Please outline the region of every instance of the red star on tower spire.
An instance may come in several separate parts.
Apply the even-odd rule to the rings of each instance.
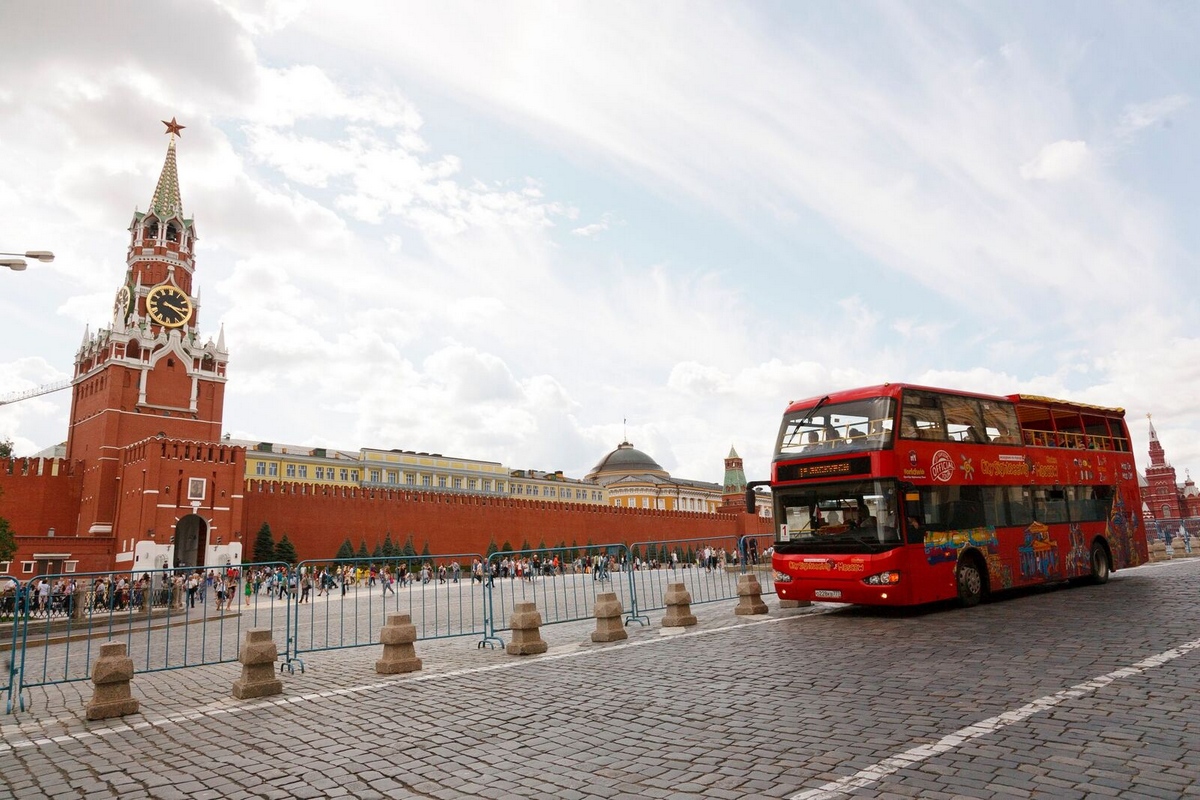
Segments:
[[[181,131],[187,126],[180,125],[174,116],[169,122],[164,120],[162,122],[167,128],[166,133],[170,134],[173,137],[177,135],[181,135]]]

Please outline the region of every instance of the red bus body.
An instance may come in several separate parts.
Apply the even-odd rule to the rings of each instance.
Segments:
[[[776,448],[771,481],[776,529],[772,563],[780,599],[877,605],[916,605],[957,598],[970,606],[991,592],[1074,579],[1107,580],[1108,572],[1148,561],[1138,481],[1123,410],[1020,395],[1001,397],[902,384],[885,384],[794,402],[786,412]]]

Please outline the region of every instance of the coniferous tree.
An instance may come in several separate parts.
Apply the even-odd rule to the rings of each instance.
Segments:
[[[530,551],[531,547],[527,539],[522,540],[521,551]]]
[[[356,557],[360,559],[366,560],[370,558],[370,553],[367,547],[365,540],[360,540],[360,546],[357,552]]]
[[[0,458],[12,458],[13,443],[12,439],[0,440]]]
[[[423,547],[421,554],[422,557],[427,557],[431,556],[431,554],[428,542],[426,542]]]
[[[498,551],[497,546],[493,539],[489,544],[484,557],[489,557]]]
[[[275,560],[281,561],[290,565],[294,565],[297,560],[297,554],[293,545],[285,533],[281,539],[275,546]]]
[[[253,563],[260,563],[271,562],[277,560],[276,545],[269,525],[265,520],[258,532],[254,543],[252,559]]]
[[[416,556],[417,552],[414,545],[412,534],[409,534],[406,539],[401,554],[404,556],[409,557]]]
[[[512,553],[512,546],[507,540],[501,545],[500,551],[504,553]]]
[[[377,543],[372,553],[372,558],[377,560],[383,558],[383,548],[381,543]]]
[[[15,534],[6,518],[0,516],[0,561],[10,561],[16,552]]]
[[[335,555],[335,559],[350,559],[354,557],[354,550],[349,538],[346,538]]]
[[[390,535],[389,531],[385,536],[385,538],[381,550],[381,555],[387,558],[391,558],[399,555],[398,550]]]

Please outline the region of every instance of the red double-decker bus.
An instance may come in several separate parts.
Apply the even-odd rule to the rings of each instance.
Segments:
[[[1105,583],[1113,570],[1146,562],[1148,555],[1136,470],[1123,410],[1024,395],[992,396],[903,384],[882,384],[795,402],[788,407],[779,433],[770,482],[776,526],[773,560],[775,589],[781,599],[884,605],[913,605],[957,598],[964,606],[976,605],[992,591],[1069,580]],[[753,501],[753,484],[747,493],[748,509]]]

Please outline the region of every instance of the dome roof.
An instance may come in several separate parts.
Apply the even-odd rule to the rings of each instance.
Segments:
[[[666,471],[652,458],[643,452],[633,447],[631,443],[625,441],[602,458],[587,477],[590,478],[602,475],[655,473],[666,475]]]

